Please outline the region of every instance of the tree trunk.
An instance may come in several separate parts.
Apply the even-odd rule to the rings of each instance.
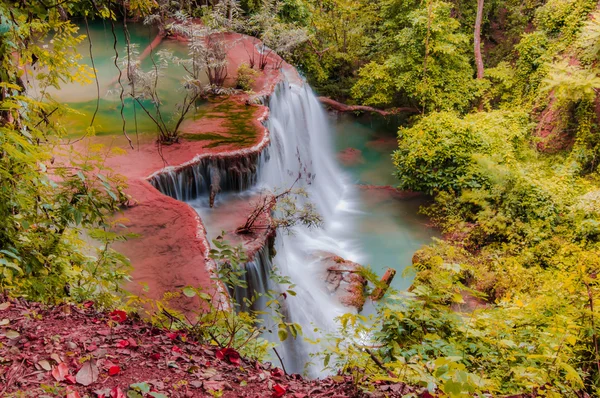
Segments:
[[[484,76],[484,66],[482,58],[481,49],[481,27],[483,15],[484,0],[477,0],[477,11],[475,24],[474,37],[474,52],[477,71],[477,79],[482,79]]]

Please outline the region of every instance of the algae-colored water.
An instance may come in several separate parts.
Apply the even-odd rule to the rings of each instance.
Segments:
[[[424,198],[398,199],[385,190],[377,189],[360,189],[361,202],[358,206],[361,212],[358,216],[357,230],[351,232],[354,240],[364,254],[360,261],[363,265],[369,265],[381,275],[387,267],[395,268],[398,272],[392,284],[395,289],[407,289],[412,281],[412,275],[402,276],[404,269],[411,265],[412,254],[423,245],[431,242],[432,238],[440,233],[430,226],[426,217],[418,214],[419,207],[426,202]],[[367,117],[358,118],[352,115],[344,114],[332,117],[332,122],[335,132],[335,145],[338,152],[347,153],[350,147],[356,156],[352,164],[341,162],[343,169],[350,174],[357,184],[363,184],[383,186],[397,186],[397,179],[393,174],[394,168],[391,155],[396,146],[397,122]]]
[[[123,130],[123,117],[125,121],[125,129],[129,134],[138,133],[156,133],[157,129],[155,124],[127,93],[128,84],[123,65],[128,56],[123,25],[118,23],[114,28],[117,44],[110,24],[99,22],[89,23],[89,36],[76,48],[82,57],[81,62],[92,69],[92,59],[89,46],[91,40],[93,57],[99,89],[94,76],[85,84],[77,83],[64,84],[59,91],[48,91],[58,100],[65,103],[76,112],[61,115],[58,120],[67,130],[69,136],[78,136],[84,134],[98,105],[98,111],[93,125],[96,135],[121,134]],[[160,100],[160,108],[163,118],[168,122],[175,112],[178,104],[185,95],[183,84],[186,73],[183,67],[171,61],[168,68],[161,73],[158,81],[157,90]],[[153,27],[131,22],[127,27],[131,45],[130,50],[133,54],[142,52],[153,41],[158,31]],[[169,50],[175,57],[186,58],[188,50],[186,44],[171,40],[164,40],[140,64],[144,71],[152,70],[158,60],[158,51]],[[155,105],[148,100],[142,101],[153,117],[158,118]],[[118,81],[119,75],[121,67],[121,82],[125,89],[124,106],[121,111],[120,85]],[[85,25],[80,25],[80,33],[87,35]],[[118,69],[114,62],[118,53],[117,63]],[[138,58],[132,56],[133,61]]]

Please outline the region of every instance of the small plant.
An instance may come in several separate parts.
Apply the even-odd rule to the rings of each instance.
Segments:
[[[255,81],[255,77],[259,74],[246,63],[242,63],[237,69],[237,73],[236,88],[246,91],[251,91],[253,85]]]

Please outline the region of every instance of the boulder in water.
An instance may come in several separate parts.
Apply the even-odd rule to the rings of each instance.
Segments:
[[[364,292],[367,281],[360,273],[361,265],[330,253],[324,253],[323,262],[326,273],[326,287],[329,292],[337,298],[339,302],[348,307],[354,307],[360,312],[364,305],[366,298]]]

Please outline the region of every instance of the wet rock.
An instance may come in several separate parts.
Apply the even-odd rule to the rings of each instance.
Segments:
[[[221,191],[220,180],[221,180],[220,175],[215,167],[211,170],[211,175],[210,196],[210,207],[213,208],[215,199],[217,194]]]
[[[367,282],[365,278],[361,276],[359,272],[361,265],[330,253],[321,253],[322,257],[321,260],[326,274],[325,277],[326,287],[329,293],[336,296],[340,303],[348,307],[353,307],[360,311],[362,310],[366,299],[364,292]]]

